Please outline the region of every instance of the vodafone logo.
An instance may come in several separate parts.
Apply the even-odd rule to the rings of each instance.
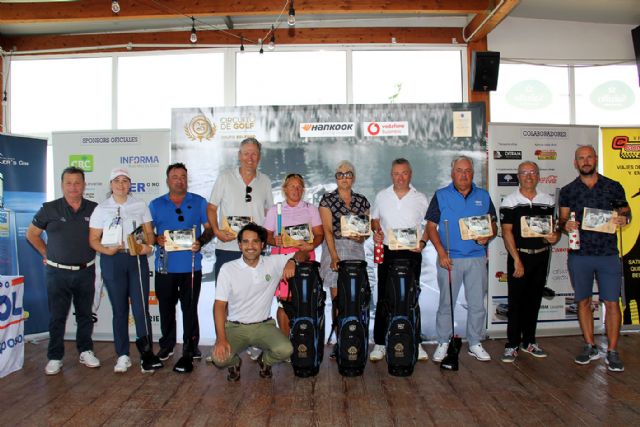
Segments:
[[[380,132],[380,127],[377,122],[373,122],[369,124],[367,128],[367,132],[371,135],[375,136],[379,134]]]

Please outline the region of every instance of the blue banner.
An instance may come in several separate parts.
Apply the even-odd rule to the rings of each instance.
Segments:
[[[3,196],[4,205],[0,215],[0,251],[2,259],[0,266],[0,275],[23,275],[25,279],[24,288],[25,334],[41,333],[48,330],[49,313],[48,308],[44,266],[40,254],[26,241],[26,231],[34,215],[46,199],[46,158],[47,140],[0,134],[0,170],[3,188],[0,192]]]

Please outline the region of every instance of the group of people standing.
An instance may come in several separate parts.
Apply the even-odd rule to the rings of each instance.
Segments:
[[[457,156],[451,162],[451,183],[435,192],[430,201],[411,184],[412,172],[410,161],[401,158],[391,161],[391,185],[377,194],[372,207],[366,197],[353,190],[357,172],[350,161],[341,161],[335,169],[336,190],[323,195],[318,208],[304,201],[305,178],[298,174],[288,174],[281,185],[285,200],[280,207],[273,204],[271,180],[258,170],[262,146],[254,137],[242,140],[238,153],[239,165],[220,174],[208,200],[187,191],[187,168],[181,162],[167,166],[168,193],[146,205],[129,194],[131,178],[127,170],[116,167],[110,175],[111,196],[98,205],[83,198],[84,172],[72,167],[62,172],[63,197],[43,205],[26,234],[47,265],[47,286],[51,316],[47,374],[54,375],[62,369],[64,327],[70,304],[74,303],[78,327],[76,344],[82,363],[89,367],[101,366],[92,349],[91,306],[94,292],[95,252],[100,252],[100,267],[113,309],[114,344],[118,356],[114,372],[125,372],[131,364],[129,353],[128,316],[131,301],[142,372],[157,370],[173,353],[176,342],[175,306],[179,300],[183,314],[183,354],[174,367],[175,372],[190,372],[193,358],[203,357],[199,349],[198,299],[202,280],[200,248],[216,237],[215,261],[216,293],[214,308],[216,339],[210,360],[217,366],[228,369],[228,381],[240,379],[241,352],[255,347],[252,358],[258,362],[260,377],[269,378],[272,365],[287,360],[294,351],[288,339],[287,297],[279,292],[283,282],[294,276],[296,264],[314,257],[314,249],[321,245],[320,274],[333,299],[337,296],[338,263],[342,260],[365,260],[364,237],[342,236],[341,217],[345,215],[369,215],[374,244],[383,246],[384,257],[377,267],[377,298],[373,347],[369,356],[371,361],[383,360],[388,319],[386,289],[390,264],[397,259],[409,259],[419,281],[423,249],[431,241],[437,253],[437,279],[440,297],[436,319],[437,347],[431,359],[440,363],[447,353],[452,331],[450,297],[454,302],[463,285],[468,305],[466,332],[469,354],[482,362],[492,358],[481,344],[486,335],[486,298],[488,285],[486,246],[497,233],[497,212],[487,192],[473,184],[474,166],[471,157]],[[540,175],[537,164],[527,160],[518,167],[519,188],[501,202],[500,213],[502,233],[508,256],[508,338],[501,361],[512,362],[520,350],[539,358],[547,355],[537,343],[535,331],[551,250],[562,232],[571,232],[579,227],[583,206],[609,210],[613,201],[626,200],[621,184],[596,173],[597,157],[593,146],[577,147],[574,164],[580,175],[560,192],[558,226],[546,237],[523,238],[520,227],[522,216],[552,215],[556,204],[552,197],[536,190]],[[600,357],[593,338],[592,287],[594,276],[598,279],[601,300],[605,302],[608,345],[606,363],[612,372],[625,369],[616,350],[621,318],[619,304],[621,272],[615,236],[582,230],[582,249],[570,251],[568,265],[586,346],[574,361],[583,365]],[[162,336],[158,353],[154,353],[148,310],[149,272],[146,256],[153,251],[155,246],[155,288],[159,304]],[[121,221],[125,235],[141,225],[145,238],[132,255],[126,239],[118,246],[102,245],[103,232],[116,221]],[[195,243],[186,251],[165,251],[165,230],[195,229]],[[489,216],[489,234],[464,240],[458,227],[460,218]],[[389,231],[398,229],[422,231],[417,248],[391,251]],[[283,227],[307,224],[314,238],[290,247],[283,247]],[[240,217],[251,219],[239,232],[231,231],[225,221]],[[615,223],[621,227],[630,221],[629,207],[618,208]],[[274,295],[279,299],[277,322],[269,316]],[[428,360],[427,354],[420,344],[418,360]],[[576,221],[569,219],[569,212],[577,213]],[[46,230],[47,244],[40,236]],[[272,246],[269,257],[263,251]]]

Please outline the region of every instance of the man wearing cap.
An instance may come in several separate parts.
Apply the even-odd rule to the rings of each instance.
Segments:
[[[187,167],[182,163],[175,163],[168,166],[166,173],[167,177],[166,182],[169,189],[168,193],[153,200],[149,205],[156,233],[157,246],[155,261],[155,290],[159,305],[162,336],[159,341],[160,349],[157,355],[162,360],[168,359],[173,353],[173,349],[176,343],[176,303],[180,301],[183,318],[183,357],[175,364],[174,371],[179,373],[190,372],[192,368],[192,358],[201,358],[201,353],[198,347],[199,338],[198,305],[202,277],[200,248],[211,240],[213,233],[207,218],[207,201],[201,196],[187,191],[188,185]],[[196,239],[190,250],[172,251],[165,250],[165,231],[186,230],[194,229]]]
[[[270,178],[257,170],[261,156],[261,143],[256,139],[251,137],[243,140],[240,145],[238,156],[240,166],[223,172],[216,180],[209,200],[208,213],[208,218],[215,236],[218,240],[215,252],[216,259],[214,268],[216,281],[221,267],[226,262],[240,258],[241,254],[234,232],[224,228],[225,220],[230,217],[250,217],[251,221],[259,225],[263,224],[266,212],[273,204],[271,184]]]
[[[48,303],[50,313],[49,330],[50,336],[47,355],[49,360],[45,368],[45,373],[50,376],[59,373],[63,366],[65,326],[71,303],[73,302],[77,325],[76,338],[76,347],[80,354],[79,361],[86,366],[93,368],[100,367],[100,362],[93,353],[93,344],[91,336],[93,331],[92,306],[95,290],[95,252],[89,245],[89,219],[97,204],[84,198],[85,179],[83,170],[75,167],[68,167],[61,174],[61,185],[63,197],[43,204],[34,217],[27,231],[27,239],[42,256],[46,267]],[[42,234],[46,230],[47,242],[42,239]]]

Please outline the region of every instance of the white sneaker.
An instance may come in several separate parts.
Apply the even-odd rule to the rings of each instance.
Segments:
[[[423,348],[421,344],[419,344],[418,347],[418,360],[421,361],[426,361],[429,359],[428,354]]]
[[[118,357],[116,365],[114,367],[114,372],[117,373],[123,373],[127,372],[128,368],[132,366],[129,356],[125,355]]]
[[[383,359],[385,357],[386,353],[386,347],[382,345],[378,345],[376,344],[371,352],[368,358],[372,361],[379,361]]]
[[[49,360],[45,368],[45,374],[48,375],[55,375],[59,373],[61,371],[63,364],[61,360]]]
[[[246,351],[252,361],[257,361],[260,355],[261,353],[262,355],[262,350],[256,347],[248,347]]]
[[[446,357],[448,349],[449,344],[448,342],[446,343],[439,343],[437,347],[433,354],[432,359],[433,361],[438,363],[441,362]]]
[[[490,361],[491,357],[487,351],[481,346],[483,345],[479,343],[477,344],[469,347],[469,349],[468,354],[475,357],[477,360],[482,361]]]
[[[93,351],[89,350],[81,353],[80,354],[79,358],[79,362],[90,368],[96,368],[101,366],[100,360],[96,357]]]

